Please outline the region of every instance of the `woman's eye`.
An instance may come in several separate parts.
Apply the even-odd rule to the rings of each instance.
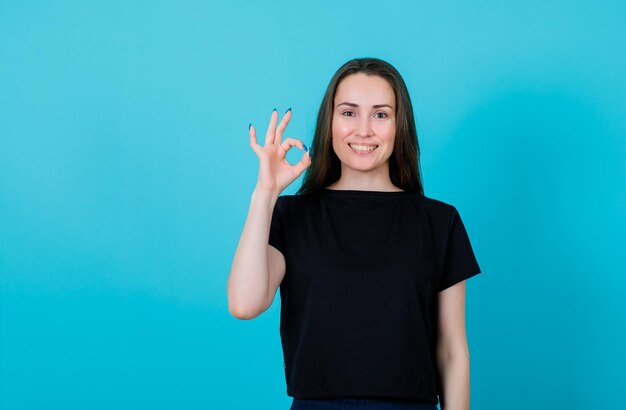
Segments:
[[[385,118],[389,116],[385,113],[383,112],[379,112],[374,115],[376,116],[381,115],[383,115],[376,118]],[[350,111],[346,111],[341,115],[348,116],[354,116],[354,112]],[[351,115],[348,115],[349,114]]]

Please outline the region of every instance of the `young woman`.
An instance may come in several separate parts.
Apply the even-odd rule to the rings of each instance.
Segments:
[[[281,306],[280,331],[288,396],[293,397],[292,409],[428,409],[469,410],[469,353],[465,325],[465,279],[481,273],[463,223],[455,206],[424,196],[420,174],[419,149],[411,101],[403,79],[392,65],[379,59],[367,58],[350,60],[333,75],[320,107],[311,153],[300,139],[282,137],[292,114],[289,108],[279,123],[277,110],[273,110],[263,147],[257,141],[255,127],[250,126],[250,145],[260,160],[259,175],[241,238],[236,250],[227,287],[230,313],[239,318],[252,319],[270,307],[280,286]],[[308,168],[301,187],[295,195],[279,194]],[[302,159],[293,166],[284,157],[293,145],[305,151]]]

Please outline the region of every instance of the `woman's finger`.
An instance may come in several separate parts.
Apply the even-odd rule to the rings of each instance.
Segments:
[[[252,125],[251,124],[249,130],[250,146],[258,156],[259,151],[261,148],[256,139],[256,131],[254,126]]]
[[[303,141],[289,137],[288,137],[280,144],[283,149],[286,153],[291,147],[295,146],[301,149],[302,150],[306,150]]]
[[[310,166],[312,161],[310,156],[309,154],[309,150],[307,150],[304,154],[301,160],[292,166],[297,179],[302,174],[306,168]]]
[[[276,130],[276,134],[274,139],[274,143],[276,144],[280,144],[282,139],[283,133],[291,117],[291,109],[289,109],[285,114],[283,117]]]
[[[268,127],[267,134],[266,132],[265,147],[269,144],[273,143],[275,135],[276,129],[276,125],[278,117],[278,113],[275,108],[271,115],[270,120]]]

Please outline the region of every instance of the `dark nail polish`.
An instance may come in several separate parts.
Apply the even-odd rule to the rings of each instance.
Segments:
[[[249,131],[250,129],[252,124],[250,122],[249,127]]]
[[[289,108],[284,112],[286,113],[292,110],[290,109],[292,108]]]
[[[308,149],[306,145],[304,144],[303,143],[303,147],[305,151],[308,151]]]
[[[274,107],[273,111],[277,111],[276,107],[275,109]]]

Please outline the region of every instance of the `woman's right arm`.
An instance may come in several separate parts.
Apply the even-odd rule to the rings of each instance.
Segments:
[[[304,171],[312,163],[308,151],[301,140],[287,138],[281,143],[283,133],[291,116],[291,110],[288,110],[277,128],[278,113],[273,110],[263,148],[257,143],[255,127],[250,126],[250,145],[259,158],[259,175],[257,184],[252,194],[247,218],[235,253],[227,283],[228,308],[231,315],[243,319],[251,319],[261,314],[270,306],[277,288],[284,274],[285,264],[281,253],[269,246],[268,241],[273,211],[280,193]],[[301,160],[293,166],[285,158],[287,152],[294,145],[306,151]]]
[[[241,319],[253,319],[269,308],[270,285],[269,246],[267,242],[269,235],[272,214],[278,195],[273,193],[255,189],[252,195],[248,215],[234,257],[227,285],[228,293],[228,304],[230,314]]]

